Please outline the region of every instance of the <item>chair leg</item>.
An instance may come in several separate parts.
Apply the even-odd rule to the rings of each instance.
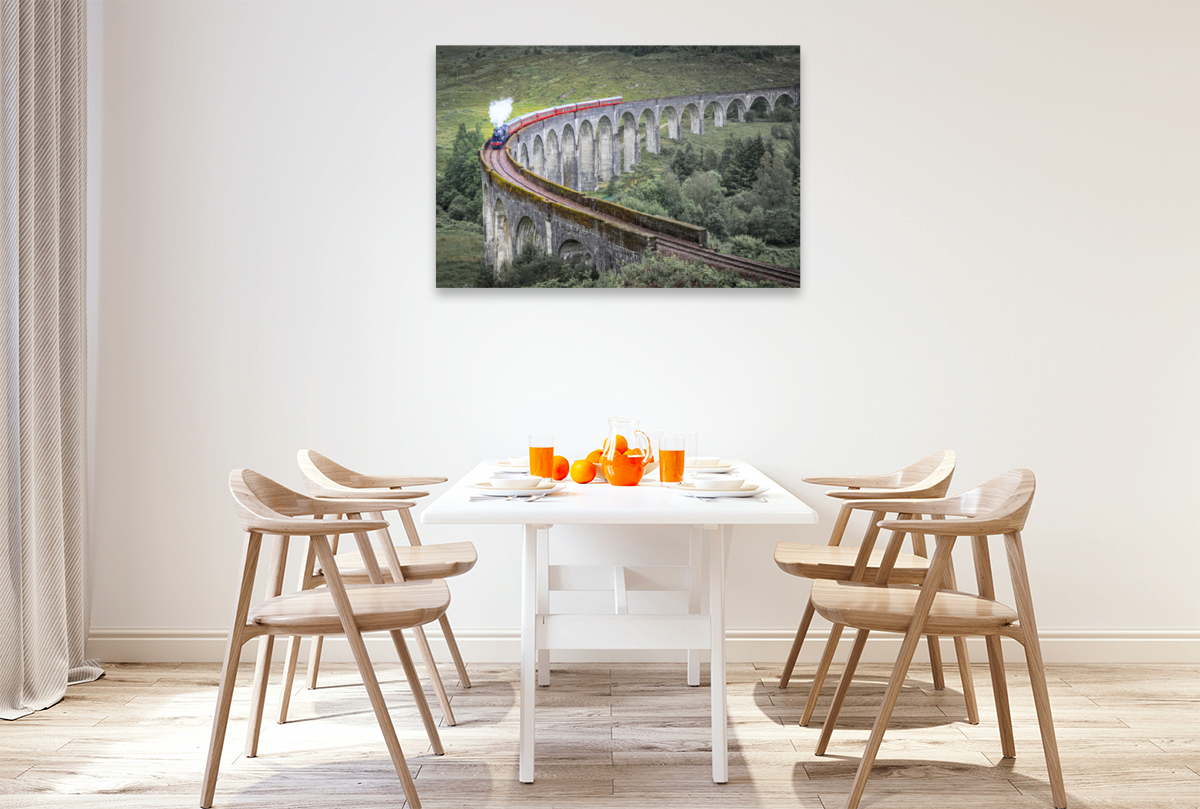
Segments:
[[[968,723],[973,725],[980,724],[978,704],[974,688],[968,649],[965,637],[955,637],[954,642],[960,677],[961,685],[967,712]]]
[[[1005,536],[1013,591],[1034,699],[1055,809],[1065,809],[1067,802],[1045,674],[1020,534],[1015,532]]]
[[[804,640],[811,623],[815,611],[810,598],[806,604],[796,635],[783,668],[779,683],[779,689],[787,688],[792,673]]]
[[[214,802],[215,788],[221,756],[231,709],[232,699],[237,673],[237,662],[240,655],[241,643],[236,643],[231,635],[222,669],[218,692],[217,701],[205,770],[203,778],[200,805],[203,809],[209,809]]]
[[[274,637],[270,635],[260,637],[252,689],[244,755],[249,758],[256,757],[264,710],[266,692],[274,641]]]
[[[274,641],[274,636],[268,635],[260,639],[252,690],[245,753],[247,757],[255,757],[262,723],[267,683],[269,678]],[[289,542],[289,537],[283,536],[272,546],[270,562],[268,568],[271,572],[266,595],[270,598],[277,597],[282,593],[283,579]]]
[[[936,636],[931,635],[926,637],[928,646],[934,689],[938,691],[945,690],[945,681],[943,669],[943,663],[940,646],[940,639]]]
[[[298,666],[299,651],[302,640],[301,636],[290,636],[288,640],[283,681],[282,684],[277,723],[282,724],[286,723],[290,704],[290,698],[294,686],[295,676]]]
[[[834,696],[833,702],[825,718],[819,740],[815,751],[816,755],[824,755],[833,731],[836,725],[836,721],[847,694],[862,653],[869,635],[869,630],[860,629],[857,633],[850,655]]]
[[[444,613],[438,620],[455,666],[460,680],[460,688],[471,688],[471,681],[448,619]]]
[[[840,624],[833,624],[827,643],[813,681],[800,723],[801,726],[807,726],[811,720],[824,682],[832,663],[843,628]]]
[[[856,809],[861,798],[895,706],[907,675],[908,669],[920,639],[920,626],[913,626],[908,632],[898,657],[882,704],[860,763],[851,792],[846,803],[846,809]],[[919,623],[924,624],[924,615]],[[830,724],[827,719],[826,728]],[[914,618],[914,624],[918,623]]]
[[[311,690],[316,688],[322,649],[323,645],[323,636],[317,635],[312,638],[310,645],[310,651],[306,674],[306,688]]]
[[[413,631],[417,645],[428,673],[445,720],[449,726],[455,726],[456,723],[448,696],[438,670],[437,665],[425,634],[423,626],[414,626]]]
[[[419,809],[420,801],[400,745],[362,636],[355,621],[353,610],[326,537],[318,535],[311,540],[323,569],[327,571],[327,582],[348,642],[394,766],[411,809]],[[415,682],[415,670],[399,629],[390,632],[396,645],[410,683]],[[419,708],[424,706],[423,719],[428,716],[427,729],[432,718],[418,683],[414,694]],[[440,748],[439,742],[434,748]]]
[[[223,662],[209,747],[202,783],[200,806],[204,809],[209,809],[213,803],[219,766],[229,718],[241,649],[246,641],[246,622],[261,543],[261,534],[250,532],[238,603],[234,613]]]
[[[1012,758],[1016,756],[1015,738],[1012,723],[1000,637],[995,635],[990,635],[985,638],[998,721],[1003,758]]]
[[[425,696],[414,664],[401,630],[391,630],[390,634],[400,659],[401,664],[408,682],[434,753],[438,755],[444,755],[444,749],[440,740],[435,721]]]

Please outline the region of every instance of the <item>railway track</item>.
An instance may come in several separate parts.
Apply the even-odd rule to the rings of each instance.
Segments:
[[[513,168],[506,149],[493,150],[485,147],[482,151],[484,163],[505,179],[531,192],[571,208],[583,211],[590,216],[626,227],[654,238],[657,252],[684,260],[696,261],[711,267],[738,271],[745,278],[755,280],[768,280],[788,286],[799,286],[800,275],[798,270],[742,257],[724,254],[675,237],[670,236],[579,206],[572,200],[554,193],[534,183]]]

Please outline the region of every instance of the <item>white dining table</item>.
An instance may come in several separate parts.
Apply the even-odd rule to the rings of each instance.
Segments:
[[[739,478],[768,487],[761,499],[733,498],[699,500],[659,483],[653,471],[637,486],[616,486],[600,482],[577,484],[568,479],[562,490],[533,501],[501,498],[481,499],[476,484],[491,480],[499,468],[493,460],[479,464],[428,505],[420,517],[423,524],[510,524],[523,526],[519,764],[519,781],[530,784],[534,781],[535,685],[548,685],[548,651],[554,649],[671,649],[688,651],[688,684],[699,685],[700,651],[710,649],[713,781],[724,784],[728,779],[728,757],[725,636],[725,572],[735,525],[810,524],[818,520],[814,510],[745,461],[731,459]],[[610,615],[551,614],[550,605],[549,531],[555,525],[653,525],[690,526],[688,578],[689,614],[644,615],[622,611],[621,567],[616,568],[617,609]],[[709,571],[707,604],[703,604],[701,574],[705,561]]]

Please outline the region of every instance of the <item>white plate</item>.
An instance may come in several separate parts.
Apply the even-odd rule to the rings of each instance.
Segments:
[[[495,464],[496,467],[502,470],[511,472],[520,471],[528,471],[529,467],[528,462],[520,464],[515,464],[508,460],[504,461],[500,461]]]
[[[685,461],[685,470],[689,470],[700,473],[712,472],[719,473],[729,471],[733,465],[718,458],[709,458],[701,457],[696,460],[698,464]]]
[[[559,490],[565,487],[565,483],[559,483],[549,480],[544,481],[535,488],[527,488],[505,487],[502,480],[484,481],[472,485],[472,488],[486,495],[497,496],[548,494]]]
[[[722,466],[712,467],[689,467],[685,466],[685,472],[690,475],[716,475],[725,474],[736,470],[731,464],[723,464]]]
[[[673,486],[676,490],[689,496],[706,498],[713,497],[749,497],[756,496],[768,491],[769,487],[748,483],[744,484],[741,489],[731,490],[704,490],[698,489],[689,483],[680,483]]]

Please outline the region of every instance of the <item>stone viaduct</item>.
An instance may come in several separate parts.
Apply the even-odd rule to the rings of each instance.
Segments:
[[[682,140],[685,124],[692,133],[702,134],[710,108],[713,125],[723,128],[729,120],[739,121],[760,98],[771,113],[783,97],[794,107],[799,106],[799,85],[729,92],[700,93],[635,101],[558,116],[527,126],[509,139],[507,153],[522,175],[550,190],[591,191],[640,162],[643,149],[655,154],[661,151],[660,130],[665,124],[668,140]],[[534,238],[545,250],[569,259],[576,258],[605,271],[635,260],[655,244],[644,233],[599,220],[574,207],[565,208],[491,171],[484,160],[483,195],[486,261],[495,268],[518,254],[523,243]],[[605,203],[619,219],[658,232],[663,232],[704,246],[707,237],[703,229]],[[596,210],[600,201],[577,194],[569,195],[576,204]]]

